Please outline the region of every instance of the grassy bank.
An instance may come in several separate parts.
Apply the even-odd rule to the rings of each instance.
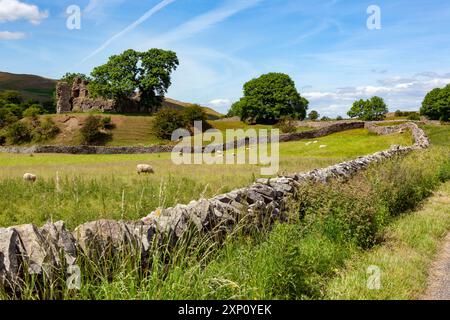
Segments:
[[[393,300],[406,299],[418,299],[423,295],[427,282],[428,269],[434,258],[441,241],[450,230],[450,182],[447,182],[438,189],[434,196],[427,200],[418,210],[406,214],[400,217],[390,226],[384,232],[385,241],[368,252],[362,253],[349,260],[345,267],[327,287],[326,298],[331,299],[389,299]],[[377,290],[370,290],[366,285],[368,277],[367,270],[368,266],[377,266],[381,272],[381,288]]]
[[[421,250],[432,248],[432,243],[426,235],[421,241],[422,233],[431,230],[433,235],[444,232],[444,224],[427,225],[421,220],[419,229],[402,218],[425,198],[443,181],[450,178],[449,149],[435,147],[429,150],[422,151],[376,165],[347,182],[335,182],[327,185],[315,184],[305,185],[290,203],[289,223],[277,224],[271,229],[244,229],[242,225],[221,246],[209,238],[185,237],[178,247],[168,252],[166,247],[155,248],[147,269],[142,270],[138,260],[129,256],[109,260],[108,264],[95,264],[89,261],[82,263],[82,287],[80,291],[66,289],[63,280],[60,288],[54,284],[48,284],[38,296],[35,290],[35,283],[28,281],[23,298],[108,299],[315,299],[334,298],[332,286],[339,287],[338,279],[343,276],[352,260],[367,268],[365,260],[359,259],[388,243],[390,230],[396,230],[411,242],[420,244]],[[366,284],[366,277],[356,280],[355,288]],[[396,265],[393,269],[398,272],[404,265]],[[357,270],[361,277],[366,275]]]
[[[202,196],[209,197],[248,185],[260,175],[260,167],[252,165],[175,165],[171,162],[170,154],[130,155],[49,155],[37,154],[32,157],[26,155],[0,154],[0,226],[8,226],[26,223],[44,224],[48,220],[65,220],[71,229],[84,222],[101,218],[126,219],[138,219],[160,206],[169,206],[179,203],[187,203]],[[410,135],[375,136],[364,130],[352,130],[320,138],[316,144],[306,145],[307,141],[289,142],[280,145],[280,171],[289,173],[305,171],[327,166],[342,161],[389,148],[393,144],[411,144]],[[138,176],[135,171],[137,163],[149,163],[154,167],[156,174],[151,176]],[[25,183],[22,179],[24,172],[31,172],[38,175],[38,182],[32,185]],[[320,150],[319,145],[328,145]],[[59,183],[56,178],[58,171]]]

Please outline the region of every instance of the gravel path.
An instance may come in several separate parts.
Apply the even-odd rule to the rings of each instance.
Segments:
[[[432,264],[431,271],[427,291],[424,297],[425,300],[450,300],[450,234],[448,234],[443,247],[438,255],[437,260]]]

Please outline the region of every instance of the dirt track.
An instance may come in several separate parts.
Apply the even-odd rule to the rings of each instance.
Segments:
[[[431,269],[427,292],[423,298],[423,299],[428,300],[450,300],[450,234],[448,234],[445,240],[444,245],[438,255],[437,260],[433,264]]]

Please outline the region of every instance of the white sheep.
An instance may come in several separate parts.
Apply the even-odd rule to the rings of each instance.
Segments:
[[[155,173],[152,167],[152,166],[145,164],[140,164],[138,165],[137,166],[137,172],[140,176],[141,173],[149,174],[153,174]]]
[[[320,149],[325,148],[328,146],[326,145],[320,145],[319,147]]]
[[[23,177],[23,179],[24,181],[33,182],[33,183],[36,182],[37,178],[37,176],[33,174],[29,173],[25,173]]]

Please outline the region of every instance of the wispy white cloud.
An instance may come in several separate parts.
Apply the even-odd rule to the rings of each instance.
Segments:
[[[31,23],[36,25],[40,23],[42,20],[46,19],[49,15],[48,11],[41,11],[38,6],[25,3],[18,0],[0,0],[0,23],[5,22],[10,22],[22,19],[28,20]]]
[[[14,32],[4,31],[0,31],[0,40],[19,40],[25,38],[25,33],[21,32]]]
[[[263,0],[240,0],[238,1],[229,1],[215,9],[195,17],[170,31],[163,34],[154,39],[150,39],[147,44],[158,45],[168,44],[187,39],[229,18],[242,11],[253,7]]]
[[[155,6],[149,10],[142,16],[127,27],[107,40],[107,41],[89,55],[83,59],[80,63],[81,64],[85,62],[100,53],[110,45],[123,36],[136,28],[147,20],[152,16],[176,0],[163,0]]]
[[[96,20],[98,24],[108,18],[110,11],[122,3],[126,2],[126,0],[90,0],[86,7],[83,10],[83,17],[89,19]]]

